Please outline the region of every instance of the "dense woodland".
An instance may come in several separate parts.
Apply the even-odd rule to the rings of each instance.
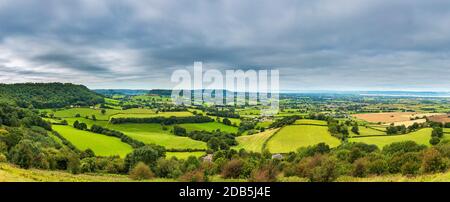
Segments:
[[[105,102],[102,96],[91,91],[84,86],[66,83],[25,83],[23,84],[0,84],[0,101],[8,103],[12,103],[24,108],[57,108],[66,107],[71,105],[84,106],[89,106]]]

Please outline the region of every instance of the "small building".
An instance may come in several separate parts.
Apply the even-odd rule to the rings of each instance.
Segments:
[[[205,162],[212,162],[213,156],[212,154],[207,154],[206,156],[202,157],[202,161]]]
[[[273,154],[272,157],[272,159],[281,159],[284,157],[280,154]]]

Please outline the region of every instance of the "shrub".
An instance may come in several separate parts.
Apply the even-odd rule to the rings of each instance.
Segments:
[[[434,136],[430,139],[429,143],[432,145],[436,145],[440,142],[440,138],[435,136]]]
[[[420,164],[419,162],[409,161],[402,165],[401,169],[401,173],[404,175],[415,175],[419,172],[420,168]]]
[[[267,165],[255,170],[251,173],[251,175],[249,181],[252,182],[274,182],[276,181],[276,177],[278,173],[277,169],[272,165]]]
[[[165,157],[165,151],[164,147],[159,146],[155,145],[147,145],[136,149],[131,153],[126,156],[125,161],[125,167],[129,169],[133,168],[138,162],[142,162],[148,165],[151,165],[155,163],[159,158],[164,157]]]
[[[222,177],[227,178],[237,178],[241,175],[241,171],[242,171],[244,166],[244,162],[242,160],[238,159],[233,159],[229,161],[223,166],[222,173]]]
[[[82,159],[87,158],[95,157],[95,155],[94,151],[89,148],[87,149],[80,154],[80,158]]]
[[[7,160],[7,159],[5,155],[0,153],[0,163],[8,161]]]
[[[164,178],[178,178],[182,173],[180,169],[180,166],[178,161],[174,159],[168,159],[160,158],[156,163],[156,165],[154,169],[154,172],[156,176]]]
[[[406,164],[412,164],[410,165],[416,164],[420,165],[421,161],[419,154],[416,152],[410,152],[406,153],[399,153],[393,156],[389,161],[389,172],[392,173],[396,173],[403,172],[402,169],[402,167]]]
[[[353,164],[352,176],[357,177],[365,177],[367,174],[367,166],[368,162],[367,159],[363,158],[359,158],[361,159],[357,159]]]
[[[367,164],[367,169],[369,173],[380,175],[386,173],[388,170],[388,165],[386,161],[381,159],[379,159],[372,162],[369,162],[368,166]]]
[[[43,167],[43,163],[45,159],[42,153],[41,154],[41,149],[34,143],[30,140],[26,139],[25,140],[21,140],[16,146],[14,146],[10,152],[10,156],[11,162],[18,165],[22,168],[26,168],[27,169],[32,167],[41,168]]]
[[[180,177],[179,179],[180,181],[189,182],[206,182],[208,181],[207,177],[202,170],[198,169],[200,170],[195,170],[187,172]]]
[[[431,148],[424,151],[423,155],[421,168],[422,172],[427,173],[432,173],[445,171],[447,168],[447,166],[440,152],[434,148]]]
[[[413,141],[405,141],[403,142],[398,142],[387,145],[383,148],[383,153],[385,153],[391,155],[395,153],[417,152],[423,150],[427,147],[424,145],[420,145]]]
[[[134,180],[141,180],[150,179],[154,177],[154,174],[146,164],[142,162],[138,162],[134,168],[130,171],[129,177]]]
[[[339,175],[338,170],[338,166],[337,161],[336,159],[325,156],[321,159],[320,165],[313,168],[311,172],[308,177],[312,182],[331,182],[337,179],[338,175]]]
[[[95,157],[88,157],[90,158],[85,158],[80,161],[80,170],[82,173],[89,172],[95,172],[97,170],[96,159]]]
[[[69,154],[67,157],[67,169],[70,173],[74,174],[78,174],[80,171],[80,162],[79,157],[75,154]]]
[[[319,154],[312,157],[308,157],[303,159],[298,163],[295,171],[296,175],[300,177],[304,177],[308,178],[311,182],[329,182],[333,181],[337,178],[339,174],[337,160],[336,158],[325,155],[319,155]]]
[[[433,137],[442,138],[444,134],[443,129],[440,127],[434,127],[431,135]]]

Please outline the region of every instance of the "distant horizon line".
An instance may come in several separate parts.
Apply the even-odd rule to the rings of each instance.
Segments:
[[[283,93],[370,93],[383,92],[387,92],[396,93],[394,92],[403,93],[450,93],[450,89],[449,91],[444,91],[438,90],[434,91],[430,90],[281,90],[278,92]],[[152,89],[136,88],[90,88],[88,89],[95,90],[133,90],[138,91],[165,90],[171,90],[173,89],[165,88],[156,88]],[[216,89],[211,89],[206,88],[202,89],[184,89],[187,90],[218,90]],[[232,90],[223,89],[222,90],[230,91]],[[237,92],[243,92],[241,91],[234,91]]]

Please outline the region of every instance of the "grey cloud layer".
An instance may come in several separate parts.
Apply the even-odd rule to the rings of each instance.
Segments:
[[[362,0],[266,1],[115,1],[86,0],[82,1],[30,0],[0,1],[0,82],[55,81],[83,83],[93,88],[107,87],[118,88],[156,88],[171,87],[170,74],[175,69],[192,65],[193,61],[203,61],[209,68],[280,68],[281,87],[285,89],[392,89],[449,90],[450,56],[450,2],[445,0],[424,1],[420,0]]]

